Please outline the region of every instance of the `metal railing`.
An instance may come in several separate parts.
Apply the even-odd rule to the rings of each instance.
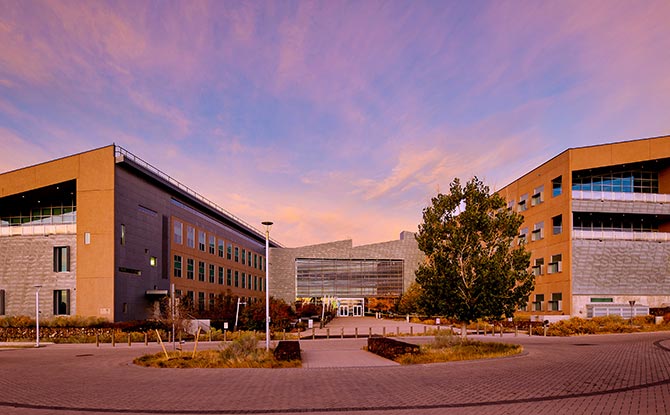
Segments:
[[[137,156],[122,147],[115,145],[115,157],[129,160],[146,170],[164,180],[181,191],[193,197],[197,200],[227,217],[237,222],[256,233],[263,239],[265,239],[265,232],[258,229],[204,196],[180,182],[171,176],[164,172]],[[278,246],[283,246],[272,237],[270,240]]]
[[[670,241],[670,233],[666,232],[646,232],[624,231],[587,230],[572,229],[572,239],[599,240],[621,240],[644,241],[665,242]]]
[[[644,193],[622,192],[589,191],[578,190],[572,190],[572,199],[579,200],[597,200],[620,201],[644,202],[653,203],[670,203],[670,194]]]
[[[0,237],[11,236],[45,235],[60,234],[76,234],[76,223],[69,223],[67,224],[36,224],[16,226],[6,226],[0,227]]]

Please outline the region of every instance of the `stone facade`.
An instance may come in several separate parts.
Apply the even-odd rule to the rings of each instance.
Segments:
[[[299,258],[330,259],[398,259],[403,260],[403,291],[415,280],[415,273],[424,257],[419,248],[413,232],[403,231],[398,240],[353,247],[352,239],[295,248],[270,248],[270,292],[271,296],[282,299],[291,305],[296,300],[296,268],[295,261]]]
[[[51,235],[0,237],[0,289],[5,291],[5,315],[10,316],[26,315],[35,318],[35,285],[43,285],[40,289],[40,317],[45,318],[53,317],[54,303],[53,290],[70,290],[70,308],[71,314],[76,314],[76,267],[77,263],[76,234],[55,234]],[[53,265],[54,247],[70,246],[70,272],[53,272]]]

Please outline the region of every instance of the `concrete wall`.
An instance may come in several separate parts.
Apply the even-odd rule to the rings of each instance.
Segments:
[[[299,258],[340,259],[404,259],[403,280],[403,291],[415,280],[415,273],[419,265],[424,259],[424,255],[419,249],[413,233],[409,232],[402,232],[399,240],[359,246],[354,247],[351,239],[296,248],[271,248],[270,253],[270,295],[282,299],[290,304],[296,300],[296,271],[295,260]]]
[[[43,285],[40,289],[40,317],[45,318],[53,317],[53,290],[70,289],[70,308],[71,314],[76,314],[77,306],[77,295],[75,275],[77,270],[76,235],[24,236],[4,237],[0,239],[0,289],[5,290],[5,315],[10,316],[25,315],[35,317],[35,285]],[[53,248],[57,246],[70,246],[70,272],[53,273]]]

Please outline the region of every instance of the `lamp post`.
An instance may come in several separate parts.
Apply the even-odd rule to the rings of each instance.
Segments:
[[[637,300],[630,300],[629,303],[631,309],[630,320],[630,325],[632,325],[633,324],[634,308],[636,301]]]
[[[270,315],[269,292],[269,238],[270,228],[274,222],[269,221],[265,221],[261,223],[266,227],[266,243],[265,250],[266,264],[265,268],[266,272],[265,284],[266,302],[266,350],[269,351],[270,346]]]
[[[35,292],[36,298],[35,302],[36,306],[36,342],[35,347],[38,348],[40,347],[40,343],[39,324],[39,292],[42,285],[36,285],[33,287],[37,290]]]

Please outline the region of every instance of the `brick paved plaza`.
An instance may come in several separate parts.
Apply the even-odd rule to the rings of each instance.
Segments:
[[[526,352],[521,356],[492,360],[409,366],[401,366],[362,352],[366,339],[301,340],[306,365],[301,369],[159,369],[136,367],[130,363],[134,356],[159,350],[158,346],[117,344],[114,349],[109,345],[51,345],[38,349],[0,349],[0,414],[72,414],[107,413],[211,414],[264,413],[289,414],[297,413],[472,414],[593,414],[665,414],[670,412],[670,332],[561,338],[550,338],[506,335],[502,341],[522,343]],[[501,341],[500,337],[478,337],[491,341]],[[203,347],[216,347],[215,343],[204,343]],[[410,341],[427,341],[417,336]]]

